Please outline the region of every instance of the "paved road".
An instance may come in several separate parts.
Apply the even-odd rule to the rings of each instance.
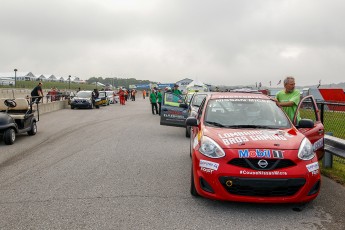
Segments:
[[[345,225],[344,213],[345,188],[323,177],[322,189],[319,197],[300,212],[292,211],[293,205],[284,205],[252,204],[214,201],[201,198],[194,198],[189,195],[190,175],[189,140],[184,137],[184,130],[180,128],[159,126],[159,116],[151,114],[148,100],[139,99],[135,102],[128,102],[126,106],[112,105],[96,110],[64,110],[42,115],[38,127],[37,136],[20,136],[12,147],[0,142],[0,155],[8,160],[0,165],[0,229],[295,229],[343,229]]]

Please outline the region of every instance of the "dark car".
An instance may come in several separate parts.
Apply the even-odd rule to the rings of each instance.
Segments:
[[[76,95],[76,96],[72,98],[70,102],[71,108],[71,109],[78,108],[86,108],[93,109],[94,107],[93,103],[92,102],[92,91],[79,91]]]

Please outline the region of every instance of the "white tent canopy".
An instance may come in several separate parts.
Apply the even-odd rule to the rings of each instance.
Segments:
[[[191,92],[195,91],[199,91],[203,92],[208,91],[208,87],[203,83],[197,80],[194,80],[186,86],[187,91],[193,91]]]

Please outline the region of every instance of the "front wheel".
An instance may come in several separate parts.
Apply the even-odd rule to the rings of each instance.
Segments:
[[[196,197],[200,196],[199,195],[195,187],[194,180],[193,170],[193,166],[192,164],[191,175],[191,185],[190,192],[192,196]]]
[[[15,131],[13,128],[8,128],[10,129],[5,130],[3,137],[4,141],[6,145],[12,145],[14,142],[16,138]]]
[[[31,130],[27,132],[29,136],[30,134],[31,136],[36,134],[37,132],[37,125],[35,121],[33,122],[32,122],[31,126]]]
[[[190,137],[190,127],[188,126],[186,126],[185,136],[188,138]]]

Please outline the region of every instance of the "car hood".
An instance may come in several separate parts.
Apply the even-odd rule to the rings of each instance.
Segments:
[[[244,149],[242,148],[251,149],[282,149],[299,149],[300,145],[302,141],[305,136],[299,132],[295,128],[287,129],[234,129],[212,128],[205,128],[202,134],[211,138],[217,142],[223,149]]]

